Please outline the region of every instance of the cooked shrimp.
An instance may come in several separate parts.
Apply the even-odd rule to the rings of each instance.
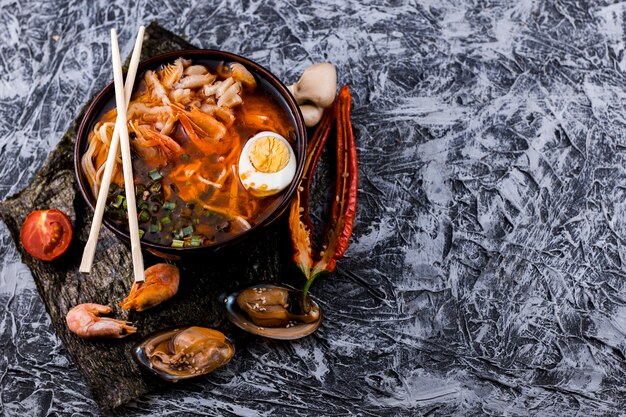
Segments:
[[[148,165],[155,167],[167,165],[168,157],[163,151],[161,142],[144,137],[143,133],[143,129],[134,122],[128,122],[128,129],[130,133],[134,134],[134,138],[131,142],[132,148],[145,160]]]
[[[218,99],[227,90],[232,86],[236,84],[236,81],[231,77],[230,77],[222,81],[217,81],[210,85],[205,85],[202,90],[203,95],[208,98],[214,96]]]
[[[66,316],[66,320],[69,330],[82,338],[90,339],[91,338],[122,338],[132,334],[136,333],[137,329],[128,322],[105,317],[99,317],[100,314],[108,314],[112,312],[112,307],[92,303],[78,304],[68,312]]]
[[[233,86],[238,84],[231,76],[223,81],[217,86],[215,91],[215,95],[218,99],[228,91]]]
[[[159,145],[161,149],[168,159],[172,159],[173,157],[182,154],[182,149],[176,141],[170,137],[161,133],[154,129],[149,126],[142,125],[138,127],[142,134],[146,139],[156,141]]]
[[[254,77],[242,64],[238,63],[230,63],[230,72],[235,80],[240,82],[246,87],[252,89],[256,88],[256,81]]]
[[[197,107],[193,105],[189,106],[186,108],[180,105],[173,105],[172,109],[177,112],[185,130],[190,137],[194,133],[187,132],[187,126],[183,123],[183,119],[188,119],[184,121],[191,122],[191,127],[200,134],[212,140],[217,141],[221,139],[226,133],[226,129],[222,123],[221,123],[212,116],[203,112]]]
[[[208,73],[208,69],[203,65],[192,65],[185,69],[184,74],[187,75],[202,75]]]
[[[187,88],[181,89],[183,88],[179,89],[175,89],[170,92],[170,97],[173,102],[180,103],[185,105],[190,103],[192,100],[192,93],[191,89]]]
[[[234,107],[242,103],[243,101],[240,95],[241,88],[241,84],[238,82],[236,82],[227,89],[221,94],[219,95],[219,99],[217,103],[218,107]]]
[[[184,130],[187,135],[197,148],[206,153],[216,152],[220,154],[231,148],[231,144],[232,138],[225,138],[228,129],[219,121],[214,117],[201,111],[198,107],[192,105],[185,107],[178,105],[172,105],[172,109],[178,113],[179,120]]]
[[[137,311],[142,311],[155,306],[175,295],[178,289],[180,276],[177,266],[161,263],[152,266],[145,270],[145,282],[135,282],[132,287],[129,296],[118,304],[125,309],[134,309]]]
[[[135,120],[139,119],[143,121],[152,123],[163,122],[174,115],[169,106],[149,106],[142,102],[132,102],[128,108],[128,120]]]
[[[160,101],[165,104],[170,104],[170,101],[168,97],[164,87],[161,83],[158,78],[153,71],[147,71],[144,78],[148,87],[151,89],[152,97]]]
[[[160,130],[161,134],[169,136],[173,130],[174,128],[175,123],[178,121],[178,117],[176,115],[172,115],[174,116],[169,117],[163,125]]]
[[[247,88],[253,89],[256,88],[256,81],[254,77],[242,64],[238,63],[234,63],[224,64],[223,63],[217,66],[217,72],[221,77],[225,78],[232,77],[236,81],[240,82]]]
[[[183,66],[182,59],[180,58],[175,61],[175,62],[164,67],[159,73],[160,73],[163,86],[167,88],[171,88],[180,79],[183,74]]]
[[[180,89],[187,89],[203,87],[205,85],[209,85],[215,80],[216,76],[213,74],[208,73],[206,74],[196,74],[188,75],[182,78],[175,86],[175,88]]]

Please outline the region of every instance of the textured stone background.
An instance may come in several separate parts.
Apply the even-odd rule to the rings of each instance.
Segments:
[[[317,335],[293,344],[259,340],[240,352],[231,371],[143,398],[119,410],[120,415],[421,415],[619,415],[626,405],[626,265],[626,168],[626,82],[625,3],[563,1],[448,1],[338,3],[331,1],[152,2],[94,1],[0,1],[0,198],[24,189],[87,99],[110,80],[109,28],[120,28],[124,55],[130,53],[137,24],[154,20],[197,45],[240,53],[263,64],[289,83],[309,64],[327,59],[337,65],[341,80],[354,91],[354,120],[361,163],[360,204],[353,243],[335,275],[316,282],[314,290],[329,316]],[[0,225],[0,410],[4,415],[100,414],[51,327],[28,270],[23,266],[4,225]]]

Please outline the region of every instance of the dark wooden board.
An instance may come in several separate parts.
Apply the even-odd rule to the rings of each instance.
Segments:
[[[8,226],[25,263],[30,269],[55,329],[88,385],[95,400],[102,408],[113,408],[167,384],[140,369],[133,360],[130,353],[132,348],[143,336],[168,327],[187,325],[197,325],[218,328],[234,339],[236,345],[245,344],[248,337],[226,322],[218,297],[221,293],[231,291],[254,282],[276,280],[289,266],[289,247],[284,216],[236,247],[211,255],[175,262],[181,270],[181,283],[178,295],[162,305],[141,313],[129,313],[116,306],[128,293],[132,280],[132,270],[128,247],[106,229],[102,229],[92,272],[89,276],[81,275],[78,270],[83,248],[88,236],[92,213],[78,191],[73,169],[73,152],[77,128],[88,103],[53,151],[30,185],[19,193],[0,203],[0,215]],[[68,253],[54,263],[44,263],[32,258],[24,251],[19,242],[20,228],[27,214],[34,209],[58,208],[70,216],[74,224],[75,238]],[[136,336],[114,341],[83,341],[67,330],[64,316],[73,306],[85,302],[93,302],[114,307],[114,317],[134,322],[140,331]],[[193,48],[187,42],[153,23],[146,30],[142,58],[168,51]],[[145,253],[146,266],[161,261]],[[206,378],[220,378],[220,369]]]

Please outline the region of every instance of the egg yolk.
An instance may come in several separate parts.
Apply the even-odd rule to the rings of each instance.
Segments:
[[[254,168],[258,171],[265,173],[272,173],[277,172],[285,168],[289,161],[290,155],[288,147],[280,140],[274,137],[266,136],[255,141],[250,148],[249,159]]]

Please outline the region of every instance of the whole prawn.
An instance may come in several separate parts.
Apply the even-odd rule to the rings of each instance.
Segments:
[[[137,332],[137,329],[125,321],[99,316],[101,314],[108,314],[112,311],[111,307],[93,303],[78,304],[68,312],[66,316],[66,320],[69,330],[82,338],[88,339],[95,338],[122,338]]]
[[[137,311],[143,311],[149,308],[153,307],[170,298],[177,293],[180,279],[180,274],[178,268],[173,265],[163,263],[159,263],[152,266],[145,270],[145,281],[134,283],[127,298],[118,304],[125,309],[133,309]]]

